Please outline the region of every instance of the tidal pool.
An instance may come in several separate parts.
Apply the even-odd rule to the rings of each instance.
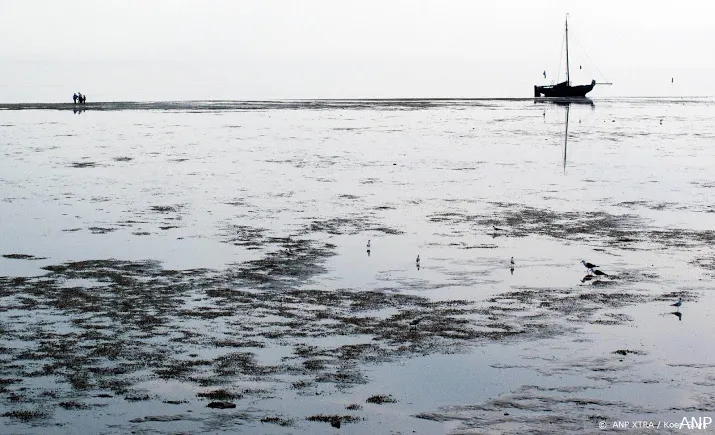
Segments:
[[[595,433],[620,421],[681,421],[683,417],[715,417],[715,351],[712,346],[715,263],[713,220],[715,112],[711,99],[617,99],[567,106],[530,100],[415,100],[240,102],[94,103],[75,113],[71,105],[1,105],[0,144],[0,423],[7,433],[336,433]],[[594,262],[603,275],[591,276],[580,260]]]

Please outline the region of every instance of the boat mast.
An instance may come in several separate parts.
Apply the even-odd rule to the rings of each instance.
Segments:
[[[569,64],[568,43],[568,14],[566,14],[565,35],[566,43],[565,41],[566,49],[566,65],[567,81],[567,85],[571,86],[570,85],[570,79]]]

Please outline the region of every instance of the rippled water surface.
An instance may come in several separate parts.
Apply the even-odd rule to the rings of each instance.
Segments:
[[[0,105],[0,350],[0,422],[8,433],[244,432],[249,433],[335,433],[336,428],[353,433],[512,433],[599,432],[599,423],[640,420],[680,422],[683,417],[715,417],[715,350],[711,344],[714,269],[715,102],[708,99],[627,99],[568,105],[528,100],[417,100],[125,103],[100,103],[83,105]],[[608,275],[590,277],[580,260],[590,261]]]

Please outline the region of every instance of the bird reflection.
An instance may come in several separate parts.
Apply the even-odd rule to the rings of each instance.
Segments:
[[[680,311],[677,311],[669,313],[678,317],[679,321],[682,321],[682,313]]]
[[[581,282],[584,283],[588,281],[590,281],[596,278],[596,276],[595,275],[587,274],[582,278]]]
[[[368,247],[367,252],[368,258],[371,254],[371,251]]]
[[[513,265],[512,267],[511,265],[510,270],[511,275],[513,275],[515,269]]]

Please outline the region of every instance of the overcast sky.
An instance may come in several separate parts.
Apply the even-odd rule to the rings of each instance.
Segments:
[[[533,84],[544,84],[542,72],[548,70],[547,82],[557,77],[559,63],[565,13],[569,12],[573,81],[588,83],[591,78],[614,81],[614,86],[597,88],[591,96],[630,95],[715,95],[715,25],[715,1],[590,1],[364,0],[351,2],[336,0],[195,0],[77,0],[0,0],[0,101],[60,101],[79,89],[97,100],[314,98],[367,97],[506,97],[531,96]]]

